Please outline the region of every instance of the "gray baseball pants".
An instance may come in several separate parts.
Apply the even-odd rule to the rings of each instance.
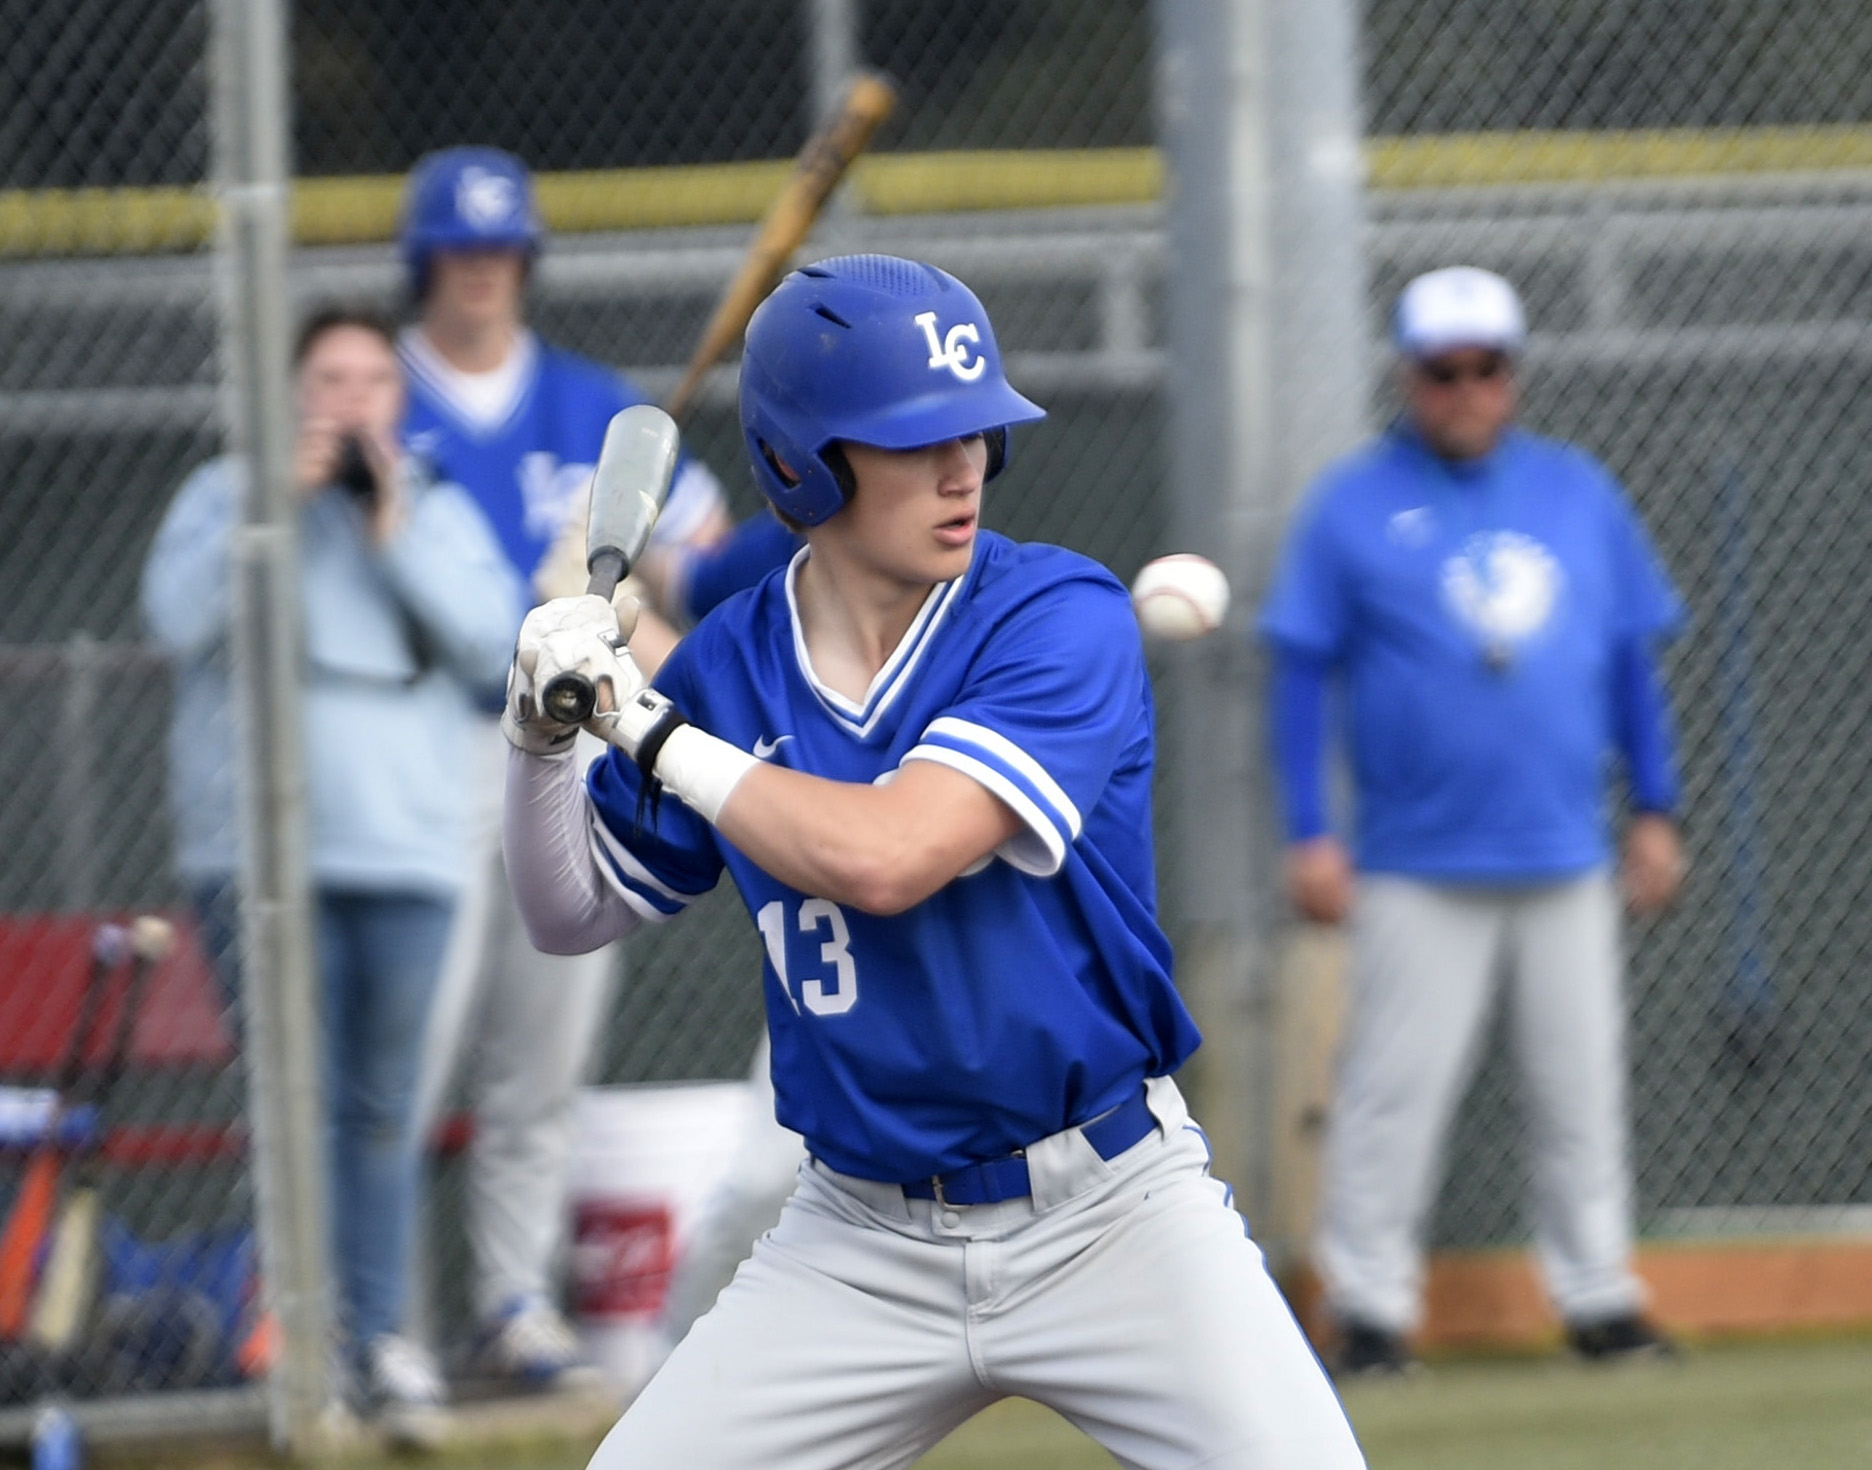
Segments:
[[[1390,875],[1361,875],[1354,912],[1352,996],[1326,1144],[1324,1196],[1317,1259],[1336,1316],[1404,1333],[1419,1325],[1424,1272],[1422,1237],[1442,1172],[1442,1150],[1454,1109],[1469,1086],[1499,976],[1507,983],[1511,1040],[1527,1103],[1533,1152],[1535,1242],[1549,1291],[1563,1318],[1585,1323],[1638,1309],[1644,1289],[1633,1273],[1619,900],[1611,874],[1600,869],[1573,880],[1522,888],[1449,887]]]
[[[1016,1394],[1049,1405],[1108,1449],[1123,1466],[1167,1470],[1359,1470],[1364,1460],[1335,1394],[1220,1183],[1207,1174],[1208,1149],[1169,1079],[1153,1080],[1149,1101],[1160,1127],[1116,1159],[1103,1161],[1075,1128],[1028,1147],[1036,1194],[996,1204],[951,1208],[808,1163],[779,1220],[595,1453],[593,1470],[682,1465],[722,1470],[873,1470],[908,1466],[953,1428],[998,1399]]]
[[[770,1074],[770,1043],[764,1031],[748,1076],[749,1108],[726,1177],[711,1193],[674,1267],[660,1325],[667,1349],[683,1338],[696,1320],[710,1308],[761,1235],[774,1225],[795,1188],[806,1150],[802,1139],[776,1121],[774,1092]]]

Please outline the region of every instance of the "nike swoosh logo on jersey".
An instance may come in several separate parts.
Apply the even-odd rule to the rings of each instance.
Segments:
[[[782,743],[794,738],[791,734],[774,737],[770,740],[763,738],[756,740],[753,749],[753,753],[757,759],[765,760],[772,756]]]

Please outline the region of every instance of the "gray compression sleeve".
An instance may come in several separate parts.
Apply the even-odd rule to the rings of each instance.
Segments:
[[[579,763],[570,757],[547,759],[510,749],[503,820],[503,844],[507,879],[531,941],[543,953],[578,954],[595,950],[634,930],[640,918],[602,874],[588,828],[592,817]]]

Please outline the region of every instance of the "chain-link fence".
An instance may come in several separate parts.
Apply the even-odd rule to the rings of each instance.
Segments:
[[[172,876],[163,766],[170,684],[165,662],[145,646],[135,607],[139,568],[170,489],[216,447],[215,330],[201,231],[186,199],[120,196],[123,186],[197,184],[206,160],[205,13],[192,1],[148,7],[83,5],[54,12],[23,4],[0,8],[0,237],[0,580],[8,590],[0,617],[0,833],[0,1106],[9,1109],[0,1176],[9,1213],[9,1269],[28,1267],[26,1309],[0,1332],[0,1418],[10,1439],[45,1394],[128,1403],[160,1393],[202,1425],[256,1411],[251,1383],[266,1361],[248,1168],[245,1094],[233,1036],[193,913]],[[120,930],[136,914],[175,923],[181,943],[151,967],[122,954]],[[33,1250],[31,1179],[53,1159],[61,1171],[59,1202]],[[84,240],[48,238],[83,219]],[[87,1197],[100,1205],[94,1230],[85,1230]],[[73,248],[122,254],[108,261],[84,258]]]
[[[1871,29],[1844,0],[1514,4],[1369,0],[1362,20],[1373,347],[1395,288],[1413,271],[1461,260],[1499,268],[1524,290],[1532,319],[1526,418],[1599,452],[1632,488],[1695,615],[1669,666],[1683,734],[1694,879],[1681,910],[1635,935],[1633,1048],[1639,1189],[1646,1229],[1760,1228],[1872,1203],[1872,1005],[1864,981],[1866,804],[1855,746],[1872,716],[1854,630],[1872,551],[1864,499],[1872,220]],[[954,166],[949,174],[865,172],[816,233],[811,253],[870,247],[929,257],[975,284],[994,315],[1015,382],[1050,409],[988,501],[992,525],[1088,551],[1125,576],[1166,546],[1164,238],[1153,173],[1153,23],[1148,0],[899,0],[417,3],[311,0],[293,9],[291,41],[301,238],[293,291],[406,302],[390,235],[398,177],[427,148],[476,141],[513,148],[544,174],[556,231],[532,281],[533,322],[546,337],[624,368],[655,396],[673,386],[764,198],[734,171],[792,155],[851,64],[888,69],[903,95],[868,164]],[[50,1085],[82,996],[90,930],[143,908],[175,915],[190,940],[147,992],[127,1075],[106,1106],[101,1163],[108,1211],[132,1246],[200,1240],[250,1221],[233,1046],[172,859],[164,757],[170,676],[136,614],[137,573],[171,494],[221,444],[209,242],[208,15],[201,1],[55,7],[0,0],[0,686],[0,1084]],[[757,1035],[757,944],[734,900],[718,894],[678,924],[635,939],[600,1065],[611,1082],[737,1075]],[[1520,1160],[1509,1070],[1491,1059],[1456,1136],[1437,1239],[1462,1244],[1520,1239]],[[744,513],[756,507],[732,419],[732,368],[714,378],[685,432]],[[121,1391],[120,1368],[86,1365],[67,1386],[82,1394]],[[999,182],[1016,149],[1039,154],[1024,197]],[[726,182],[728,202],[686,204],[695,170]],[[8,1144],[1,1198],[23,1176],[30,1142]],[[445,1177],[436,1250],[452,1252]]]

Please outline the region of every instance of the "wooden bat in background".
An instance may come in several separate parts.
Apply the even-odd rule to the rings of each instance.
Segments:
[[[833,119],[810,138],[797,157],[793,171],[767,211],[737,273],[725,289],[679,383],[663,406],[674,421],[683,418],[709,371],[741,335],[753,313],[777,283],[845,172],[895,106],[896,92],[890,81],[873,72],[856,75]],[[583,528],[575,517],[568,520],[534,575],[534,590],[542,599],[575,594],[580,567],[589,568]]]
[[[63,1133],[68,1110],[84,1066],[87,1044],[95,1027],[106,979],[128,952],[128,934],[122,927],[107,923],[94,932],[88,979],[58,1081],[57,1100],[25,1171],[0,1242],[0,1341],[17,1341],[25,1333],[29,1320],[37,1260],[53,1219],[66,1155]]]
[[[1287,927],[1280,941],[1276,975],[1274,1113],[1271,1201],[1265,1220],[1257,1222],[1257,1240],[1281,1262],[1280,1273],[1288,1275],[1293,1264],[1307,1260],[1314,1235],[1321,1182],[1321,1156],[1335,1083],[1334,1065],[1347,1007],[1349,939],[1342,929],[1298,922]]]
[[[738,273],[726,289],[689,362],[685,375],[664,406],[673,418],[682,419],[704,377],[741,334],[754,311],[776,285],[795,251],[803,244],[827,199],[895,105],[896,91],[888,80],[877,73],[861,73],[853,79],[835,116],[806,142],[785,185],[768,209]]]
[[[132,970],[120,1003],[112,1044],[90,1099],[99,1107],[98,1137],[75,1167],[73,1187],[61,1208],[28,1330],[28,1339],[56,1353],[71,1347],[87,1314],[97,1283],[102,1206],[97,1167],[109,1098],[123,1072],[151,970],[174,950],[174,928],[167,920],[147,914],[136,919],[129,929]]]

